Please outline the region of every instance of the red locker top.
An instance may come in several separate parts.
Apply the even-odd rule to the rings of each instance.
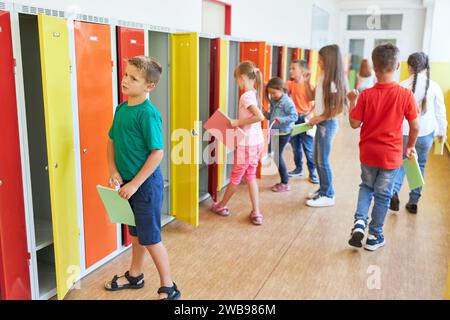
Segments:
[[[126,63],[127,59],[140,55],[145,55],[144,42],[144,30],[122,27],[118,27],[117,30],[118,47],[117,49],[118,53],[118,57],[119,97],[120,103],[126,100],[128,98],[120,91],[120,84],[126,67]]]
[[[0,145],[1,150],[4,150],[0,164],[0,286],[2,299],[31,299],[30,279],[28,263],[29,255],[27,247],[24,201],[23,195],[20,150],[14,70],[14,60],[13,56],[10,17],[9,13],[0,11],[0,86],[2,90],[0,97],[0,126],[2,130],[2,137]]]

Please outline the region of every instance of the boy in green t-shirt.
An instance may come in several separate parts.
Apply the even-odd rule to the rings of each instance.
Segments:
[[[162,117],[158,111],[145,96],[155,88],[160,78],[162,70],[161,66],[155,59],[144,56],[137,56],[128,60],[127,68],[121,83],[122,92],[128,96],[128,100],[117,107],[112,126],[109,132],[109,139],[107,149],[107,153],[110,176],[109,185],[120,187],[119,195],[123,198],[128,200],[135,216],[136,227],[127,226],[132,237],[132,255],[131,268],[122,276],[116,276],[105,284],[105,290],[114,291],[125,289],[142,289],[144,285],[143,265],[146,251],[150,253],[160,276],[161,286],[158,291],[160,299],[174,300],[179,298],[181,294],[171,277],[169,259],[167,251],[161,240],[161,214],[163,198],[164,181],[159,164],[163,157]]]

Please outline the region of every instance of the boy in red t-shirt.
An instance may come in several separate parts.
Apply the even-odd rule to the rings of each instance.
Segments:
[[[358,93],[355,89],[347,95],[351,103],[349,119],[351,127],[355,129],[361,127],[359,149],[360,147],[361,175],[361,181],[354,225],[349,242],[351,246],[361,248],[368,219],[368,211],[373,197],[374,199],[374,206],[372,211],[368,237],[365,246],[367,250],[374,251],[385,244],[383,233],[383,227],[393,189],[395,177],[402,164],[403,154],[402,122],[405,117],[409,123],[410,131],[405,153],[407,158],[411,158],[415,152],[414,148],[419,130],[418,119],[418,109],[412,92],[408,89],[402,87],[394,81],[394,73],[399,68],[398,57],[399,49],[390,43],[376,47],[372,53],[372,58],[375,72],[378,81],[373,88],[363,90],[358,98]]]

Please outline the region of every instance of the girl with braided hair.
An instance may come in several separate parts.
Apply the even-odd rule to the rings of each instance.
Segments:
[[[421,171],[423,176],[427,161],[428,155],[433,143],[434,138],[436,135],[441,142],[446,140],[447,125],[446,112],[443,93],[439,85],[434,82],[430,79],[430,65],[428,56],[422,52],[417,52],[410,55],[407,61],[408,66],[409,78],[401,83],[401,85],[412,90],[420,112],[419,122],[420,128],[419,135],[415,146]],[[400,191],[404,178],[405,173],[402,167],[396,177],[394,188],[394,194],[391,200],[390,209],[394,211],[399,211],[399,203],[398,192]],[[421,195],[422,187],[410,191],[409,200],[405,208],[411,213],[416,214],[418,210],[417,204]],[[404,147],[408,138],[409,128],[405,120],[403,124]]]

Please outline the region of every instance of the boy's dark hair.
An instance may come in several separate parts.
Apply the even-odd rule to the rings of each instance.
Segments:
[[[302,68],[307,71],[309,71],[309,65],[307,61],[302,59],[296,59],[291,62],[292,63],[297,64]]]
[[[140,55],[142,56],[136,56],[127,60],[127,63],[136,67],[140,71],[142,72],[145,78],[148,83],[153,83],[156,85],[159,81],[161,76],[162,70],[162,66],[154,58]]]
[[[382,45],[378,46],[373,50],[372,54],[372,58],[374,67],[377,71],[384,72],[388,72],[395,71],[396,67],[397,67],[398,61],[399,50],[394,44],[389,43]]]

